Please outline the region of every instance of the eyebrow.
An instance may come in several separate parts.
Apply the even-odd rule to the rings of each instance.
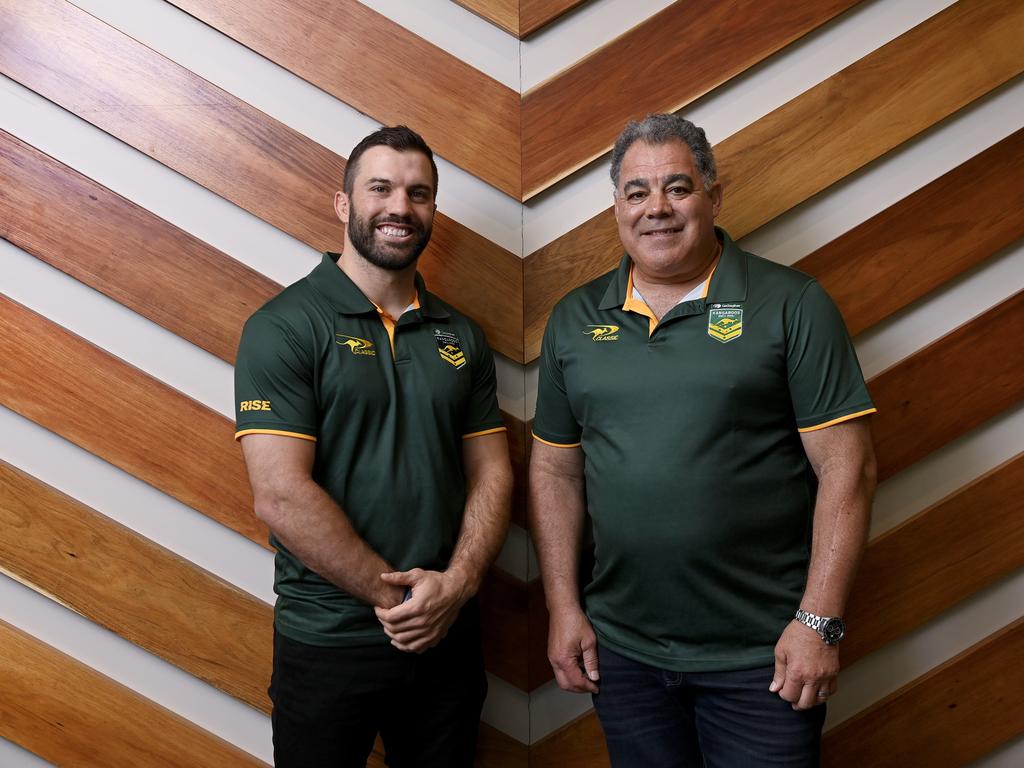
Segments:
[[[691,186],[694,185],[693,179],[687,174],[680,173],[671,175],[663,181],[666,186],[673,183],[681,181],[685,182]]]
[[[389,187],[393,185],[393,183],[391,179],[383,177],[372,177],[365,182],[367,186],[382,184]],[[433,194],[433,189],[431,185],[427,184],[414,184],[409,187],[410,190],[415,191],[425,190]]]
[[[650,189],[650,186],[646,179],[632,179],[624,182],[623,187],[623,191],[627,190],[631,187],[638,187],[642,189]]]

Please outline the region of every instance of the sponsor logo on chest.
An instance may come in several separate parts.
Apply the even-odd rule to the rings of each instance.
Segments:
[[[371,356],[376,356],[377,353],[373,342],[361,338],[349,336],[341,333],[336,333],[336,343],[349,349],[350,353],[354,355]]]
[[[708,316],[708,327],[707,332],[710,337],[722,343],[727,343],[741,337],[743,329],[743,305],[736,303],[716,303],[710,305]]]
[[[437,345],[440,358],[444,361],[452,366],[456,369],[460,369],[466,365],[466,358],[464,353],[461,349],[461,342],[457,335],[452,332],[435,328],[433,331]]]
[[[606,324],[602,325],[589,325],[584,328],[582,332],[586,335],[591,336],[593,342],[616,341],[619,339],[619,333],[620,327],[615,325]]]

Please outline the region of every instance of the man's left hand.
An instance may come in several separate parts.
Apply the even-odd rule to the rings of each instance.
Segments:
[[[794,710],[809,709],[824,702],[837,691],[838,684],[836,678],[840,668],[837,645],[828,646],[815,631],[795,621],[791,621],[781,636],[775,648],[775,674],[769,690],[792,704]]]
[[[393,646],[405,652],[421,653],[438,644],[446,635],[464,602],[462,583],[457,577],[447,573],[416,568],[406,572],[382,573],[381,578],[389,584],[411,588],[411,597],[400,605],[387,609],[379,606],[375,607],[375,612]]]

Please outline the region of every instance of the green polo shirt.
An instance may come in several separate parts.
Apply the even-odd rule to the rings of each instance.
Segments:
[[[417,301],[392,324],[393,344],[381,312],[336,265],[338,254],[328,254],[307,277],[290,286],[256,312],[245,325],[235,368],[237,438],[252,433],[277,434],[316,441],[313,479],[333,497],[367,544],[398,569],[445,569],[460,530],[466,495],[462,450],[463,439],[504,429],[497,403],[493,357],[478,326],[427,291],[417,274]],[[388,641],[371,608],[305,567],[282,543],[270,537],[277,550],[275,576],[277,630],[293,639],[315,645],[359,645]]]
[[[855,354],[839,313],[815,279],[741,250],[719,229],[724,250],[703,297],[679,303],[658,323],[641,313],[647,306],[631,297],[631,259],[626,255],[615,270],[568,294],[553,310],[543,341],[534,435],[557,446],[581,445],[585,456],[586,497],[595,543],[596,567],[585,594],[586,609],[601,642],[621,654],[650,665],[680,671],[723,671],[771,664],[776,641],[800,603],[808,568],[816,481],[798,434],[874,411]]]

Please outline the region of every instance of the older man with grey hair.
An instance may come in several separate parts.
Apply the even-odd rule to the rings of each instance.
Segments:
[[[866,537],[876,473],[867,420],[873,407],[843,321],[830,299],[812,277],[744,252],[715,223],[724,198],[705,131],[676,115],[658,114],[628,125],[615,144],[611,167],[615,218],[625,252],[617,269],[569,293],[553,310],[543,341],[531,468],[531,522],[551,618],[548,651],[557,681],[565,690],[592,693],[614,767],[817,765],[825,700],[835,692],[844,608]],[[595,566],[581,597],[578,567],[586,517],[593,532]]]

